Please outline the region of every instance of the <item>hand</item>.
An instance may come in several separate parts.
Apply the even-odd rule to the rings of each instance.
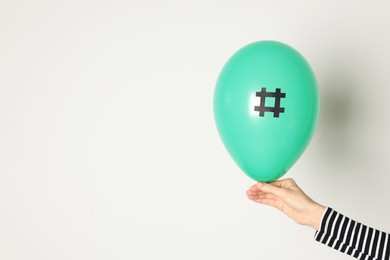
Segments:
[[[268,183],[263,183],[259,182],[253,185],[248,189],[247,194],[248,198],[258,203],[268,205],[278,209],[295,221],[296,223],[312,227],[316,230],[319,229],[322,216],[325,210],[325,207],[315,202],[302,191],[292,178]]]

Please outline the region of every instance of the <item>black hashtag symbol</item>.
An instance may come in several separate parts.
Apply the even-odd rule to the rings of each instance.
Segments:
[[[282,93],[280,88],[276,88],[276,92],[266,92],[266,88],[262,88],[261,92],[256,92],[256,97],[260,97],[260,105],[254,107],[254,111],[259,111],[259,115],[260,117],[264,117],[264,113],[267,112],[274,112],[273,116],[278,118],[280,113],[284,113],[285,109],[286,108],[280,107],[280,99],[286,97],[286,93]],[[266,97],[273,97],[275,100],[274,107],[266,107],[265,105],[265,101]]]

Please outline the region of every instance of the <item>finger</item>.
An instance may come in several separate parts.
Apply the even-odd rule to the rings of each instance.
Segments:
[[[271,206],[278,209],[278,200],[270,199],[258,199],[253,201],[255,201],[255,202],[266,205]]]
[[[255,191],[250,190],[246,191],[246,194],[250,196],[257,196],[265,194],[267,194],[266,192],[259,190]]]
[[[255,191],[259,190],[258,186],[257,188],[257,183],[255,184],[251,186],[250,186],[248,190]]]
[[[247,189],[246,194],[256,195],[254,194],[264,193],[264,192],[258,189],[259,190],[248,190]]]
[[[251,194],[247,195],[248,198],[252,200],[265,199],[275,199],[273,200],[279,199],[279,198],[272,194],[266,193],[260,193],[262,194],[249,195]]]
[[[290,188],[292,186],[296,185],[294,180],[290,178],[286,179],[283,179],[274,181],[269,183],[270,184],[276,186],[280,188]]]
[[[259,183],[261,182],[257,183],[257,187],[263,192],[272,194],[284,200],[287,198],[288,194],[288,190],[279,187],[268,183]]]

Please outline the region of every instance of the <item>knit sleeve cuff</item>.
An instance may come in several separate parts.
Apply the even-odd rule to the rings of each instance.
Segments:
[[[329,222],[329,219],[332,214],[334,210],[332,208],[328,207],[327,207],[323,214],[322,218],[321,219],[319,230],[316,231],[314,237],[315,240],[320,241],[321,238],[326,235],[326,229],[325,227],[327,222]]]

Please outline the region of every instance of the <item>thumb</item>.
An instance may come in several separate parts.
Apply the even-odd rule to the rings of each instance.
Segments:
[[[266,193],[269,193],[281,198],[281,199],[285,200],[288,195],[288,190],[276,186],[268,183],[259,182],[255,185],[262,191]]]

